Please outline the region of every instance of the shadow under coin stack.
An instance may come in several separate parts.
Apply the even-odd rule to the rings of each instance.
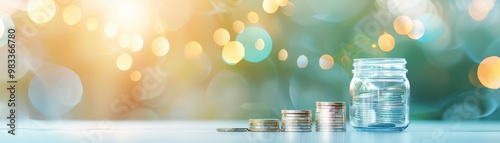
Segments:
[[[312,119],[311,110],[282,110],[282,122],[281,131],[286,132],[310,132],[312,131],[311,127],[312,123]]]
[[[329,132],[342,131],[346,131],[345,125],[345,102],[316,102],[316,131],[319,132]]]
[[[279,120],[277,119],[250,119],[249,122],[250,125],[248,130],[251,132],[278,132],[280,131],[279,124]]]

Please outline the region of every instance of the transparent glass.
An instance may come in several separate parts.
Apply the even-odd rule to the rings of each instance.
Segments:
[[[353,79],[351,80],[350,87],[351,100],[350,105],[350,123],[352,127],[359,131],[403,131],[410,124],[409,116],[410,106],[409,108],[410,85],[408,80],[406,77],[407,70],[405,66],[407,62],[402,58],[368,58],[364,59],[354,59]]]

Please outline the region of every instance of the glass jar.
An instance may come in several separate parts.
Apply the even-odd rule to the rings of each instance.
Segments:
[[[350,104],[350,123],[357,131],[403,131],[409,124],[410,106],[409,108],[410,85],[408,80],[406,77],[407,70],[405,66],[407,62],[404,58],[366,58],[364,59],[355,59],[353,64],[354,68],[353,73],[354,75],[351,81],[350,86],[351,101]]]

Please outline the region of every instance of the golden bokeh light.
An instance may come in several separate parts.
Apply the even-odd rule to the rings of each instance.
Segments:
[[[32,21],[38,24],[41,24],[49,22],[55,15],[56,11],[56,6],[53,0],[29,0],[28,4],[27,5],[27,9],[28,15]]]
[[[411,32],[411,31],[413,27],[413,23],[412,19],[407,16],[398,16],[394,21],[393,25],[396,32],[401,35],[406,35]]]
[[[170,48],[169,42],[166,38],[162,37],[157,37],[157,38],[153,40],[152,46],[152,50],[153,54],[159,57],[163,56],[167,54]]]
[[[266,12],[271,14],[276,12],[279,7],[275,0],[263,0],[262,6],[265,12]]]
[[[288,57],[288,53],[286,49],[281,49],[278,54],[278,59],[281,61],[286,61]]]
[[[141,72],[137,71],[133,71],[130,75],[130,79],[133,81],[139,81],[140,80],[142,76]]]
[[[255,48],[260,51],[264,49],[265,45],[264,40],[260,38],[255,42]]]
[[[93,17],[92,17],[88,19],[87,22],[87,29],[90,31],[95,31],[97,28],[99,24],[99,22],[97,18]]]
[[[244,23],[238,20],[236,21],[234,21],[232,27],[233,25],[233,29],[236,33],[240,33],[243,32],[243,31],[245,27]]]
[[[195,41],[190,41],[192,42],[187,43],[184,49],[184,53],[186,58],[189,59],[193,60],[195,59],[199,59],[197,58],[201,57],[202,52],[202,48],[201,44]]]
[[[259,15],[255,12],[252,11],[248,13],[247,16],[248,19],[250,23],[254,23],[255,24],[259,22]]]
[[[118,40],[119,46],[123,48],[128,48],[130,46],[132,39],[130,35],[128,34],[121,34]]]
[[[297,66],[300,68],[306,68],[308,64],[308,58],[304,55],[300,55],[297,60]]]
[[[229,32],[225,29],[224,28],[220,28],[215,31],[213,37],[214,35],[214,40],[216,44],[220,46],[224,46],[226,44],[230,41],[230,36]]]
[[[287,5],[289,2],[289,0],[275,0],[278,5],[282,7],[287,6]]]
[[[377,47],[376,44],[371,44],[373,45],[370,47],[375,48]]]
[[[124,53],[120,55],[119,55],[116,61],[116,64],[119,70],[125,71],[129,69],[130,69],[131,65],[132,67],[133,62],[132,57],[129,55],[125,53]]]
[[[157,32],[159,34],[163,34],[168,28],[168,23],[165,19],[161,18],[159,18],[155,20],[153,28],[154,28],[155,32]]]
[[[294,3],[290,2],[287,2],[289,3],[285,6],[281,8],[281,12],[286,16],[290,16],[294,15],[294,14],[296,10],[296,5]]]
[[[492,56],[485,58],[479,65],[477,71],[477,76],[481,84],[486,87],[492,89],[496,89],[500,88],[500,57],[496,56]]]
[[[388,52],[394,49],[395,45],[395,40],[392,35],[391,35],[386,32],[383,32],[385,33],[381,35],[378,39],[378,44],[381,50],[385,52]]]
[[[235,65],[243,59],[245,55],[245,51],[244,47],[240,42],[236,41],[231,41],[224,46],[222,50],[222,57],[225,63],[226,63],[229,65]]]
[[[112,22],[110,22],[106,24],[104,28],[104,33],[108,38],[112,38],[113,37],[117,34],[118,28],[116,24]]]
[[[425,33],[425,29],[424,25],[421,21],[417,20],[413,20],[413,25],[412,29],[410,33],[408,33],[408,37],[412,39],[417,40],[421,38]]]
[[[63,12],[63,20],[69,25],[74,25],[80,21],[82,13],[80,7],[74,5],[70,5],[65,8]]]
[[[330,69],[334,66],[334,61],[333,57],[327,54],[323,55],[322,55],[319,60],[319,64],[321,68],[321,69],[325,70]]]
[[[141,50],[143,46],[144,43],[143,38],[141,35],[132,35],[130,44],[129,49],[133,52],[137,52]]]

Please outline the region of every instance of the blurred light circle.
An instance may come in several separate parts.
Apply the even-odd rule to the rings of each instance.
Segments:
[[[54,16],[56,12],[56,6],[53,0],[31,0],[28,2],[27,9],[28,15],[32,21],[38,24],[41,24],[49,22]]]
[[[410,33],[408,33],[408,37],[412,39],[417,40],[421,38],[425,33],[425,29],[424,25],[421,21],[417,20],[413,20],[413,24],[412,29]]]
[[[230,65],[234,65],[241,61],[244,58],[245,54],[245,49],[243,45],[238,41],[231,41],[224,46],[222,50],[222,57],[225,63]]]
[[[242,42],[241,43],[245,49],[245,55],[244,59],[247,61],[256,63],[261,61],[267,58],[271,52],[272,50],[272,45],[273,45],[271,37],[265,29],[258,27],[246,27],[244,31],[241,33],[237,35],[236,40],[240,42]],[[264,49],[260,50],[257,49],[261,47],[255,47],[257,42],[260,40],[258,39],[262,39],[262,45],[258,45],[258,46],[262,46],[263,44],[263,48]]]
[[[260,51],[262,51],[264,48],[265,44],[263,39],[259,38],[255,43],[255,48]]]
[[[323,55],[322,55],[319,60],[319,64],[321,68],[321,69],[325,70],[330,69],[334,66],[334,61],[333,57],[327,54]]]
[[[309,4],[309,6],[317,13],[313,16],[318,19],[330,22],[338,22],[343,21],[347,19],[349,19],[357,15],[364,10],[368,3],[368,1],[364,0],[347,0],[349,1],[341,0],[309,0],[305,1]]]
[[[413,23],[412,19],[407,16],[398,16],[394,21],[393,25],[396,32],[401,35],[406,35],[411,32],[411,31],[413,27]]]
[[[314,111],[316,101],[347,101],[350,99],[348,95],[350,79],[341,67],[342,66],[335,66],[329,70],[323,70],[319,68],[297,69],[294,71],[289,83],[289,93],[290,99],[295,108],[300,109],[310,109]]]
[[[80,102],[83,93],[83,89],[81,79],[75,72],[68,68],[55,65],[46,64],[36,72],[34,77],[31,80],[29,84],[28,91],[29,100],[35,109],[44,115],[52,117],[61,115],[69,111],[76,105]]]
[[[110,22],[106,24],[104,28],[104,33],[108,38],[112,38],[113,37],[117,34],[118,28],[116,24],[112,22]]]
[[[163,56],[167,54],[170,48],[169,42],[166,38],[162,37],[158,37],[154,39],[152,43],[152,50],[153,54],[159,57]]]
[[[376,44],[371,44],[373,45],[370,47],[375,48],[377,47]]]
[[[489,6],[487,6],[486,0],[473,0],[471,4],[469,4],[468,8],[468,12],[472,19],[479,22],[484,20],[488,15],[490,11]]]
[[[442,37],[445,32],[446,25],[445,24],[441,18],[435,15],[431,14],[425,14],[417,18],[420,22],[421,21],[425,28],[424,33],[425,33],[422,37],[418,39],[418,41],[426,43],[435,41]],[[415,21],[414,24],[415,25],[416,25]]]
[[[130,79],[133,81],[139,81],[140,80],[142,75],[140,71],[133,71],[130,75]]]
[[[119,46],[123,48],[128,48],[130,46],[132,39],[130,35],[128,34],[121,34],[118,40]]]
[[[216,44],[220,46],[224,46],[226,44],[230,41],[230,36],[229,32],[225,29],[224,28],[221,28],[217,29],[214,33],[214,40]]]
[[[91,31],[95,31],[97,28],[99,24],[99,22],[97,18],[93,17],[92,17],[88,19],[87,22],[87,29]]]
[[[492,89],[496,89],[500,88],[500,57],[496,56],[492,56],[486,58],[479,64],[477,72],[478,78],[482,85],[483,85],[488,88]]]
[[[284,7],[282,6],[287,6],[287,5],[289,2],[289,0],[275,0],[278,5]]]
[[[258,23],[259,19],[259,15],[255,12],[252,11],[248,13],[247,16],[248,19],[250,23],[254,23],[254,24]]]
[[[123,71],[129,70],[133,63],[132,57],[128,54],[124,53],[125,54],[122,54],[117,57],[116,64],[118,68],[119,69]]]
[[[82,14],[80,7],[79,7],[75,5],[70,5],[65,8],[63,12],[63,18],[65,22],[69,25],[74,25],[80,21]]]
[[[288,53],[286,49],[281,49],[278,54],[278,59],[281,61],[286,61],[288,57]]]
[[[1,33],[0,34],[0,49],[2,48],[8,43],[8,29],[14,29],[16,28],[12,19],[9,15],[0,11],[0,32],[3,32]],[[5,47],[9,47],[7,46],[5,46]]]
[[[195,41],[190,41],[192,42],[187,43],[184,50],[185,57],[192,60],[197,59],[201,56],[202,52],[202,47],[200,43],[199,45],[199,43]]]
[[[262,6],[265,12],[266,12],[271,14],[276,12],[279,7],[275,0],[263,0]]]
[[[294,15],[295,11],[296,11],[296,7],[294,3],[290,2],[287,2],[289,3],[285,6],[281,8],[281,12],[286,16],[290,16]]]
[[[385,52],[388,52],[394,49],[395,45],[395,40],[392,35],[389,34],[385,32],[385,33],[381,35],[378,39],[378,44],[381,50]]]
[[[158,4],[156,15],[156,19],[162,18],[166,20],[168,24],[167,30],[173,31],[177,31],[183,27],[188,23],[191,18],[192,14],[192,8],[193,4],[192,0],[180,0],[182,1],[174,0],[160,0]]]
[[[297,66],[300,68],[306,68],[308,64],[308,58],[304,55],[300,55],[297,60]]]
[[[244,23],[238,20],[236,21],[234,21],[232,27],[233,25],[233,29],[236,33],[240,33],[244,30],[245,26]]]
[[[142,36],[140,35],[135,34],[133,35],[132,35],[129,49],[133,52],[137,52],[141,50],[143,46],[144,42]]]

